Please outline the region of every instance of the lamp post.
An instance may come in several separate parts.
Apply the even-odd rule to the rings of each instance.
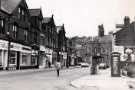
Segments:
[[[6,34],[8,39],[8,55],[7,64],[7,68],[5,69],[9,70],[9,66],[10,58],[10,43],[11,43],[10,39],[10,35],[9,30]]]

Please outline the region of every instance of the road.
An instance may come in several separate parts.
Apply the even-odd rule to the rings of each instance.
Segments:
[[[81,77],[89,74],[89,68],[75,68],[73,69],[65,69],[60,71],[60,77],[57,77],[56,75],[56,71],[53,70],[51,71],[34,72],[26,73],[25,74],[21,73],[22,74],[2,75],[0,77],[0,90],[77,90],[77,89],[71,86],[70,83],[71,81]]]

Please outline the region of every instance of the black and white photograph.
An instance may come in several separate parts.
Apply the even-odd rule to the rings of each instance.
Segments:
[[[0,0],[0,90],[135,90],[135,0]]]

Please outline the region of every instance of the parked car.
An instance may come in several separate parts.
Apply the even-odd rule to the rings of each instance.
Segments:
[[[99,65],[99,69],[106,69],[108,67],[106,63],[100,63]]]
[[[89,67],[89,64],[84,62],[80,63],[79,62],[79,66],[84,67]]]

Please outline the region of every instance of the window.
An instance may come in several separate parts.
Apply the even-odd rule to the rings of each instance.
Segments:
[[[37,65],[37,57],[33,55],[31,57],[31,65]]]
[[[23,65],[27,65],[28,55],[29,54],[22,53],[22,63]]]
[[[19,12],[18,17],[18,18],[25,21],[25,13],[23,9],[19,7],[18,10],[18,14]]]
[[[4,34],[4,23],[5,25],[4,19],[0,19],[0,33],[3,34]]]
[[[18,8],[18,14],[19,12],[18,17],[20,20],[21,8]]]
[[[22,10],[22,15],[24,15],[24,10]]]
[[[17,57],[17,53],[15,51],[11,51],[10,54],[10,59],[9,64],[16,64]]]
[[[14,24],[12,28],[13,30],[13,37],[16,38],[17,34],[17,26],[15,25]]]
[[[21,14],[21,8],[18,8],[18,13]]]
[[[1,26],[3,29],[4,25],[4,20],[2,18],[1,22]]]
[[[0,50],[0,66],[2,66],[2,50]]]
[[[35,32],[34,38],[34,42],[37,43],[37,37],[38,39],[37,35],[37,32]]]
[[[28,33],[26,29],[24,32],[24,40],[27,41],[28,39]]]
[[[25,21],[25,17],[26,19],[25,14],[24,10],[23,9],[22,12],[21,16],[23,21]]]

